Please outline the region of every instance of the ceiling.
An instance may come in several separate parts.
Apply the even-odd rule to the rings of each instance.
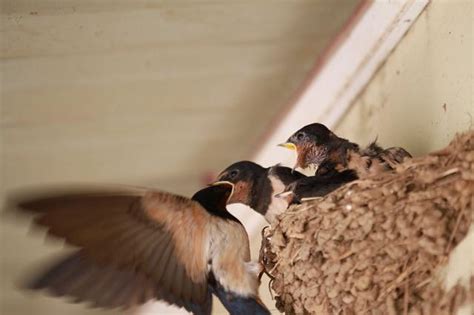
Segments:
[[[1,82],[2,190],[34,184],[77,182],[145,184],[187,195],[204,183],[207,174],[218,171],[234,161],[250,157],[257,148],[258,140],[305,79],[319,57],[357,7],[358,0],[207,1],[83,0],[2,0],[1,27]],[[41,241],[25,238],[25,225],[2,224],[2,314],[25,314],[34,306],[36,314],[68,313],[80,315],[83,309],[37,298],[31,300],[12,288],[12,284],[25,269],[45,254]]]

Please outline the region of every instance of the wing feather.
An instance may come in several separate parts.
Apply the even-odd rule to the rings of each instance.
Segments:
[[[73,297],[75,302],[90,302],[94,307],[113,308],[127,308],[136,305],[138,300],[135,297],[140,295],[144,296],[146,291],[153,291],[155,294],[148,294],[147,298],[142,300],[143,303],[159,293],[152,282],[143,275],[129,271],[124,271],[108,266],[106,267],[97,265],[82,256],[82,252],[77,252],[53,264],[48,271],[44,273],[28,285],[29,288],[34,289],[48,288],[54,295]]]
[[[156,269],[159,271],[156,274],[156,279],[163,285],[163,279],[164,275],[169,271],[165,269],[168,265],[168,262],[171,256],[170,254],[172,251],[172,244],[171,240],[164,244],[163,254],[158,257],[156,265]]]
[[[184,273],[184,269],[181,265],[177,264],[175,268],[175,272],[174,275],[171,280],[171,286],[170,290],[173,295],[178,295],[182,293],[184,298],[184,294],[182,285]]]
[[[130,297],[138,302],[146,302],[152,296],[180,306],[188,306],[192,303],[207,303],[207,268],[209,240],[207,223],[210,214],[198,203],[183,197],[157,191],[112,192],[108,191],[65,194],[43,194],[37,197],[24,199],[17,203],[19,208],[36,214],[35,223],[46,228],[49,235],[65,239],[67,243],[81,248],[81,254],[101,268],[112,268],[113,271],[103,272],[95,282],[94,289],[90,288],[91,283],[98,274],[97,270],[76,261],[72,261],[61,268],[68,269],[61,272],[56,270],[54,277],[45,277],[37,288],[50,287],[52,291],[59,295],[70,295],[82,300],[91,301],[102,307],[130,304],[123,296],[125,291],[130,291],[114,284],[114,277],[118,272],[122,272],[121,280],[132,277],[124,273],[138,274],[156,285],[151,291],[149,283],[142,291],[135,290]],[[131,281],[130,286],[138,285],[138,281]],[[97,294],[104,290],[109,290],[108,294]],[[80,270],[81,277],[76,276]],[[123,300],[118,302],[117,297]]]

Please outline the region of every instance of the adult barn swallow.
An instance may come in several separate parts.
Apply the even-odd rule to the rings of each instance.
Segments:
[[[287,209],[288,205],[286,201],[280,198],[276,198],[275,194],[283,192],[286,186],[297,180],[306,176],[289,168],[277,165],[269,168],[265,168],[251,161],[240,161],[229,166],[218,175],[217,181],[227,181],[234,184],[234,192],[228,202],[229,204],[240,203],[244,204],[248,206],[265,217],[270,224],[275,221],[276,217]]]
[[[28,287],[35,289],[47,288],[56,295],[73,297],[77,301],[87,301],[98,307],[111,308],[127,308],[139,305],[151,300],[160,300],[182,307],[195,314],[210,314],[212,307],[211,292],[217,296],[231,314],[270,314],[258,296],[258,263],[250,262],[249,240],[243,225],[226,210],[226,203],[232,195],[233,187],[231,183],[222,182],[196,192],[191,199],[160,191],[141,189],[127,189],[120,191],[93,191],[62,194],[44,194],[34,197],[16,199],[17,208],[35,214],[35,224],[48,228],[48,235],[64,239],[66,243],[79,248],[76,252],[54,264],[45,272],[34,279]]]
[[[285,199],[288,205],[298,203],[318,197],[322,197],[342,186],[347,183],[357,179],[357,175],[351,170],[347,170],[340,172],[333,170],[324,175],[309,176],[299,179],[288,185],[282,193],[276,195],[276,197]]]
[[[412,157],[407,151],[399,147],[395,147],[383,149],[374,142],[364,149],[360,149],[359,145],[348,140],[339,137],[322,124],[318,123],[314,123],[304,127],[297,131],[284,143],[280,145],[297,152],[297,160],[295,166],[300,168],[317,167],[317,174],[323,174],[329,170],[334,168],[338,171],[342,171],[346,169],[354,170],[358,177],[363,177],[392,169],[406,158]]]

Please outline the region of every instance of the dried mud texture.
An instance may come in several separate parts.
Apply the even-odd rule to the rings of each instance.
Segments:
[[[272,287],[275,292],[277,308],[289,314],[453,314],[458,307],[472,298],[473,293],[458,285],[449,292],[443,291],[439,275],[440,268],[446,265],[450,251],[465,237],[473,217],[474,193],[474,132],[468,132],[455,138],[447,148],[424,157],[413,159],[399,166],[396,171],[369,178],[351,183],[322,198],[290,208],[280,217],[280,221],[272,228],[265,232],[263,259],[267,272],[274,277]]]

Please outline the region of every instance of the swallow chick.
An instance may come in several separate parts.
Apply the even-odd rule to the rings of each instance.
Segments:
[[[217,181],[227,181],[234,184],[234,192],[228,202],[229,204],[240,203],[244,204],[248,206],[265,217],[266,221],[272,224],[275,220],[277,216],[286,210],[288,205],[283,199],[274,197],[276,194],[284,191],[285,187],[293,182],[306,176],[287,167],[277,165],[269,168],[265,168],[251,161],[240,161],[229,166],[218,175]]]
[[[194,314],[212,314],[212,293],[219,298],[230,314],[271,314],[258,297],[258,264],[250,261],[250,255],[248,235],[241,223],[226,210],[227,201],[232,196],[234,185],[226,181],[197,191],[191,199],[161,191],[142,189],[98,190],[63,193],[43,193],[35,196],[17,197],[11,200],[19,211],[33,214],[35,224],[46,228],[49,236],[64,239],[66,243],[77,248],[76,252],[55,262],[29,282],[28,287],[35,290],[46,289],[56,296],[66,296],[74,298],[76,302],[87,302],[96,307],[127,309],[154,300],[160,300],[181,307]]]
[[[339,171],[348,169],[354,171],[359,178],[394,169],[396,165],[401,163],[407,158],[411,158],[411,156],[405,149],[398,147],[392,147],[387,149],[383,149],[374,142],[369,145],[365,149],[361,149],[358,144],[349,141],[349,140],[339,137],[322,124],[318,123],[313,123],[302,128],[289,137],[287,141],[279,145],[297,152],[297,160],[295,166],[304,169],[313,167],[317,169],[316,174],[323,174],[332,169]]]
[[[318,175],[305,177],[295,181],[287,186],[283,192],[276,195],[277,198],[281,198],[285,200],[289,206],[293,204],[298,204],[305,201],[314,199],[318,197],[322,197],[342,186],[352,181],[357,179],[357,175],[351,170],[347,170],[340,172],[334,170],[324,175]]]

